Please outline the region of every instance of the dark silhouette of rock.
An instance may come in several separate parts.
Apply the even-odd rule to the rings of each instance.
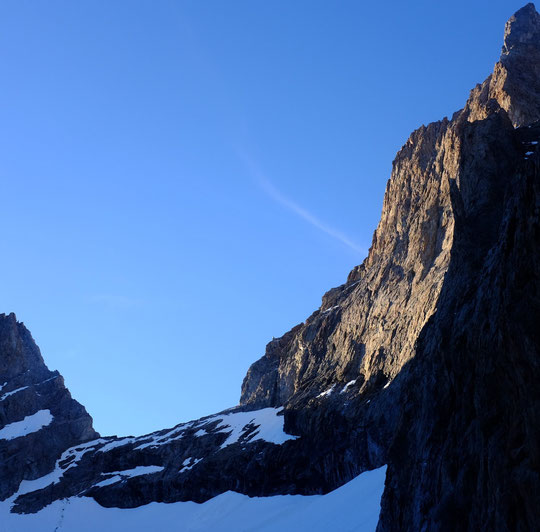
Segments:
[[[21,481],[43,476],[52,469],[58,456],[68,447],[95,438],[99,435],[92,429],[92,419],[81,405],[72,399],[59,373],[49,371],[42,358],[39,350],[28,331],[22,323],[18,323],[14,314],[1,314],[0,319],[0,387],[0,433],[0,498],[4,499],[16,492]]]

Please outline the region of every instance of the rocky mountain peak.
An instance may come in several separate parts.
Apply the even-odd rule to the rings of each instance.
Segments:
[[[508,54],[521,45],[540,47],[540,16],[537,12],[533,3],[529,3],[514,14],[506,23],[504,37],[504,43],[502,51],[503,56]]]
[[[254,496],[327,493],[367,470],[387,468],[378,531],[457,530],[536,530],[540,521],[540,327],[540,16],[530,3],[507,21],[502,58],[486,81],[474,89],[464,108],[451,117],[416,129],[397,154],[386,189],[381,218],[367,259],[352,271],[345,283],[325,293],[321,307],[303,322],[268,344],[264,356],[251,366],[243,383],[240,406],[140,437],[98,437],[88,413],[69,395],[59,374],[48,370],[28,330],[11,315],[0,315],[0,502],[12,514],[38,513],[64,499],[56,530],[74,530],[60,527],[69,501],[92,498],[104,507],[133,508],[153,502],[204,501],[230,490]]]
[[[504,42],[500,59],[495,65],[493,72],[483,83],[476,86],[472,91],[469,99],[465,108],[465,113],[470,122],[483,119],[502,108],[507,112],[514,127],[526,126],[540,120],[540,17],[535,8],[534,4],[529,3],[513,15],[506,23],[504,35]]]
[[[0,500],[10,495],[17,489],[21,481],[40,477],[52,469],[57,458],[67,447],[98,437],[92,426],[92,419],[81,405],[73,399],[64,384],[64,380],[57,371],[50,371],[45,364],[39,349],[27,328],[12,314],[0,314],[0,480]]]
[[[268,344],[265,355],[250,368],[243,384],[241,405],[265,407],[286,405],[301,409],[314,397],[333,386],[343,386],[354,381],[354,389],[368,401],[374,391],[391,382],[415,355],[418,335],[436,311],[444,282],[456,248],[456,224],[462,223],[475,228],[476,244],[472,248],[481,255],[493,244],[501,219],[501,203],[507,183],[503,177],[513,172],[513,166],[522,154],[514,129],[540,121],[540,18],[532,3],[512,16],[506,26],[506,44],[511,50],[504,61],[499,61],[486,81],[474,89],[465,107],[450,120],[444,119],[419,128],[413,132],[394,160],[392,174],[387,185],[380,222],[375,232],[368,257],[350,273],[346,283],[327,292],[319,310],[276,342]],[[520,52],[533,41],[539,44],[526,54]]]

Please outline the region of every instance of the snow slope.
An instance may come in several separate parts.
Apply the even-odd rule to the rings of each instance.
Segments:
[[[49,425],[53,421],[53,417],[50,412],[50,410],[40,410],[34,414],[27,416],[22,420],[7,425],[0,430],[0,439],[10,440],[25,436],[28,434],[39,431],[44,427]]]
[[[374,531],[377,525],[386,471],[385,467],[363,473],[345,485],[326,495],[309,496],[291,495],[257,498],[252,498],[233,492],[224,493],[202,504],[190,502],[180,502],[171,504],[153,503],[133,509],[103,508],[90,498],[76,497],[61,501],[57,501],[36,514],[22,515],[9,513],[11,499],[0,503],[0,532],[150,532],[204,532],[284,532],[306,530],[310,532],[347,531],[363,532]]]

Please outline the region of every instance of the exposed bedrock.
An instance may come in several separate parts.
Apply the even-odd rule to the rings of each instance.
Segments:
[[[133,507],[154,501],[206,500],[229,489],[252,495],[327,493],[368,469],[388,465],[379,530],[534,530],[540,522],[540,257],[540,153],[540,17],[530,3],[507,21],[501,58],[486,81],[472,90],[464,108],[449,118],[416,129],[396,156],[386,190],[381,217],[367,259],[349,273],[346,283],[325,293],[321,306],[307,320],[267,345],[265,355],[251,366],[242,385],[240,405],[215,415],[137,438],[98,437],[85,410],[71,398],[58,374],[48,371],[28,332],[12,315],[0,317],[0,386],[5,382],[0,403],[0,498],[12,497],[13,512],[34,512],[56,499],[79,495],[94,497],[103,506]]]

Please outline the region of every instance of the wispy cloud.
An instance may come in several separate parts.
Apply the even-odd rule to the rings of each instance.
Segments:
[[[359,254],[365,255],[367,252],[366,248],[359,245],[341,232],[328,225],[322,221],[303,207],[281,193],[270,180],[265,175],[254,161],[244,151],[239,151],[239,154],[250,174],[263,191],[272,199],[305,221],[336,240],[340,242],[350,249]]]

